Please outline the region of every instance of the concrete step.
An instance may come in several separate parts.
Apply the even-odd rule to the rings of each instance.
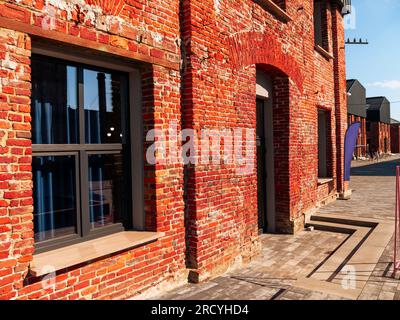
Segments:
[[[324,281],[319,281],[314,279],[306,278],[300,278],[296,283],[296,287],[308,290],[331,294],[331,295],[351,300],[356,300],[359,296],[363,290],[356,288],[349,288],[337,285],[337,284]]]
[[[326,215],[314,215],[310,217],[310,222],[318,221],[319,222],[326,222],[335,224],[346,225],[354,226],[367,227],[371,228],[376,226],[378,223],[373,221],[369,221],[356,219],[347,217],[341,217]]]
[[[318,230],[348,234],[349,236],[324,262],[310,277],[317,280],[326,281],[331,281],[336,276],[355,253],[358,248],[358,246],[368,234],[371,229],[367,227],[358,226],[342,224],[340,220],[338,223],[322,221],[312,218],[308,225],[313,227]],[[322,220],[337,221],[334,219],[320,219]]]
[[[392,221],[362,218],[343,215],[339,214],[331,215],[318,215],[311,216],[309,221],[305,226],[312,226],[318,230],[333,232],[343,233],[348,235],[347,239],[311,273],[308,277],[297,282],[294,286],[305,288],[313,288],[317,289],[318,285],[324,291],[351,299],[356,299],[361,292],[372,273],[382,254],[385,248],[389,242],[394,232],[394,225]],[[353,279],[354,290],[343,289],[348,282],[349,277]]]
[[[340,223],[336,223],[323,221],[314,220],[312,216],[311,219],[306,225],[306,227],[314,227],[316,230],[334,232],[339,233],[350,234],[354,233],[355,229],[353,226],[348,226]]]

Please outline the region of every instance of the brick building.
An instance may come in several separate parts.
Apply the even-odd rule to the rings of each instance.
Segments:
[[[248,261],[260,251],[259,231],[293,233],[302,229],[306,218],[322,201],[347,196],[348,187],[343,180],[343,144],[347,123],[347,112],[343,16],[347,1],[193,0],[115,0],[111,1],[81,0],[0,1],[0,299],[92,299],[121,298],[190,281],[200,281],[224,271],[233,264]],[[184,163],[180,161],[148,161],[147,152],[152,144],[150,129],[167,130],[172,122],[178,129],[237,129],[257,133],[247,140],[257,144],[250,155],[253,171],[241,173],[238,163]],[[155,152],[157,160],[176,154],[171,147]],[[174,139],[173,134],[167,134],[159,143]]]
[[[356,148],[354,155],[356,158],[367,157],[367,146],[366,123],[366,90],[364,86],[357,80],[351,79],[353,80],[347,80],[347,89],[348,97],[347,101],[348,107],[348,126],[358,121],[361,124],[358,136]]]
[[[400,153],[400,121],[393,119],[391,119],[390,131],[391,147],[391,152],[394,153]]]
[[[372,97],[367,99],[367,124],[366,128],[367,134],[367,142],[368,148],[373,150],[381,154],[391,153],[390,147],[391,149],[390,125],[391,121],[390,114],[390,103],[386,97]]]

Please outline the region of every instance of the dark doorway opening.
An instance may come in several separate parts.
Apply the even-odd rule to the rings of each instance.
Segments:
[[[276,232],[276,205],[275,182],[275,172],[274,127],[275,120],[279,119],[279,114],[274,114],[273,93],[273,80],[268,73],[257,69],[256,98],[256,120],[257,154],[257,176],[258,184],[257,188],[258,214],[258,224],[260,233],[267,232],[272,233]]]
[[[267,204],[266,199],[267,191],[266,178],[267,180],[266,163],[266,150],[265,127],[265,115],[264,100],[260,99],[257,99],[256,104],[256,114],[257,118],[256,133],[257,157],[257,161],[258,197],[258,217],[259,229],[262,234],[267,228],[267,222],[266,213]]]
[[[328,115],[327,111],[323,110],[318,110],[318,178],[328,178],[328,171],[327,160],[328,158],[327,153],[328,149],[327,120]]]

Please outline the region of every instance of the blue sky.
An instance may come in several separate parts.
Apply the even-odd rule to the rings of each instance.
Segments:
[[[391,117],[400,120],[400,0],[352,0],[353,12],[350,16],[346,16],[345,26],[346,30],[346,38],[358,38],[368,39],[370,45],[346,45],[347,73],[347,79],[358,79],[367,88],[367,97],[372,96],[385,96],[392,102],[399,102],[391,104]]]

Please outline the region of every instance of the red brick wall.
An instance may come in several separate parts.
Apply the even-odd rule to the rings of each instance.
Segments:
[[[21,299],[92,299],[120,297],[136,294],[159,285],[167,286],[180,284],[186,279],[185,258],[185,234],[183,212],[183,176],[182,165],[177,164],[154,167],[145,165],[145,209],[147,230],[165,232],[165,236],[156,242],[67,270],[61,270],[55,279],[56,288],[43,289],[41,279],[28,276],[28,269],[34,250],[33,243],[30,120],[30,62],[31,38],[25,33],[0,28],[0,197],[0,299],[16,298]],[[100,24],[101,16],[97,17],[97,26],[87,19],[90,14],[73,10],[69,13],[58,8],[49,7],[45,10],[53,13],[54,19],[43,22],[44,13],[43,2],[37,1],[34,8],[31,2],[24,2],[23,6],[12,1],[0,4],[0,26],[24,30],[34,35],[80,45],[85,47],[153,64],[142,68],[143,92],[143,113],[145,130],[162,126],[169,120],[180,122],[180,88],[178,30],[179,32],[178,1],[135,1],[127,2],[118,18],[112,18],[110,23]]]
[[[391,152],[394,153],[400,153],[400,126],[398,125],[392,125],[390,126],[391,140]]]
[[[380,150],[385,153],[390,153],[391,151],[391,142],[390,129],[390,125],[385,123],[381,123],[381,127],[380,132],[381,130],[380,141]]]
[[[122,57],[142,62],[143,112],[145,130],[167,127],[170,119],[186,128],[255,128],[256,68],[262,69],[273,78],[274,139],[277,231],[291,233],[300,230],[304,224],[304,214],[316,206],[322,191],[318,191],[317,126],[317,107],[330,111],[329,138],[331,142],[329,161],[329,169],[334,179],[333,188],[326,189],[326,194],[344,190],[342,165],[344,136],[347,125],[346,114],[343,20],[336,5],[327,9],[327,40],[334,59],[314,49],[313,30],[313,1],[286,0],[286,11],[294,20],[286,23],[252,0],[201,1],[155,0],[127,0],[120,12],[113,12],[118,18],[105,19],[101,14],[91,21],[92,11],[44,7],[43,2],[13,1],[0,4],[0,72],[3,78],[13,81],[0,87],[0,175],[0,221],[0,298],[85,299],[122,297],[139,293],[151,288],[177,285],[186,275],[186,267],[190,269],[191,280],[198,281],[223,271],[235,262],[246,261],[259,252],[257,216],[257,180],[255,167],[251,175],[238,175],[235,165],[198,165],[185,167],[181,164],[145,165],[145,209],[147,230],[164,231],[166,236],[156,242],[57,273],[55,288],[43,289],[41,281],[27,275],[34,250],[33,246],[30,120],[30,44],[40,39],[54,40],[109,54],[110,59]],[[183,66],[179,69],[180,49],[183,55]],[[46,11],[52,13],[54,19],[49,20]]]
[[[30,109],[30,39],[24,34],[6,30],[0,28],[0,75],[1,79],[0,90],[0,299],[8,299],[16,296],[16,290],[22,288],[22,281],[25,275],[33,253],[32,210],[31,156]]]
[[[327,10],[328,39],[334,60],[315,50],[313,37],[304,35],[313,35],[313,1],[286,1],[286,12],[295,19],[289,23],[283,23],[267,10],[249,0],[245,1],[231,0],[221,2],[217,11],[213,0],[187,2],[186,17],[192,18],[192,29],[186,34],[189,70],[184,85],[193,88],[187,98],[185,111],[193,128],[209,127],[214,128],[241,126],[255,128],[255,81],[256,67],[267,72],[273,79],[274,139],[277,229],[281,232],[296,232],[303,227],[304,213],[315,207],[317,200],[318,161],[317,156],[317,106],[330,110],[331,118],[330,137],[331,147],[330,168],[335,186],[331,193],[336,191],[337,181],[343,178],[342,165],[344,136],[347,125],[347,114],[345,88],[346,84],[344,61],[344,33],[341,14],[335,4]],[[217,168],[209,165],[192,168],[189,173],[188,183],[191,194],[187,217],[190,230],[189,255],[194,280],[207,278],[216,266],[222,269],[233,263],[234,257],[252,252],[257,236],[257,179],[255,169],[251,176],[242,177],[235,175],[234,167]],[[339,191],[343,191],[344,185],[338,181]],[[208,237],[215,234],[223,234],[223,237]]]
[[[318,197],[317,195],[318,203],[320,206],[324,205],[323,201],[330,202],[330,199],[333,197],[335,190],[334,180],[329,182],[325,183],[318,186],[318,193],[317,191]]]
[[[367,144],[366,125],[366,118],[360,118],[361,125],[360,130],[359,137],[359,141],[358,145],[360,145],[361,146],[357,148],[358,155],[364,157],[368,156],[367,155]]]
[[[367,137],[370,142],[370,145],[374,145],[377,149],[377,151],[381,154],[385,153],[389,153],[391,152],[391,148],[390,125],[385,123],[379,122],[371,122],[370,125],[370,129],[368,133],[367,131]],[[385,148],[385,139],[386,141],[386,151]]]
[[[344,140],[347,127],[347,105],[345,55],[345,42],[343,20],[340,10],[337,3],[332,4],[333,12],[332,26],[333,28],[333,43],[334,65],[335,97],[335,105],[336,127],[336,159],[337,169],[336,173],[337,183],[337,189],[340,194],[346,192],[349,186],[344,181]]]
[[[349,126],[354,123],[356,122],[360,122],[361,124],[358,134],[356,151],[355,149],[354,155],[358,158],[367,156],[367,144],[366,123],[366,118],[361,117],[349,114],[348,117],[348,124]]]

